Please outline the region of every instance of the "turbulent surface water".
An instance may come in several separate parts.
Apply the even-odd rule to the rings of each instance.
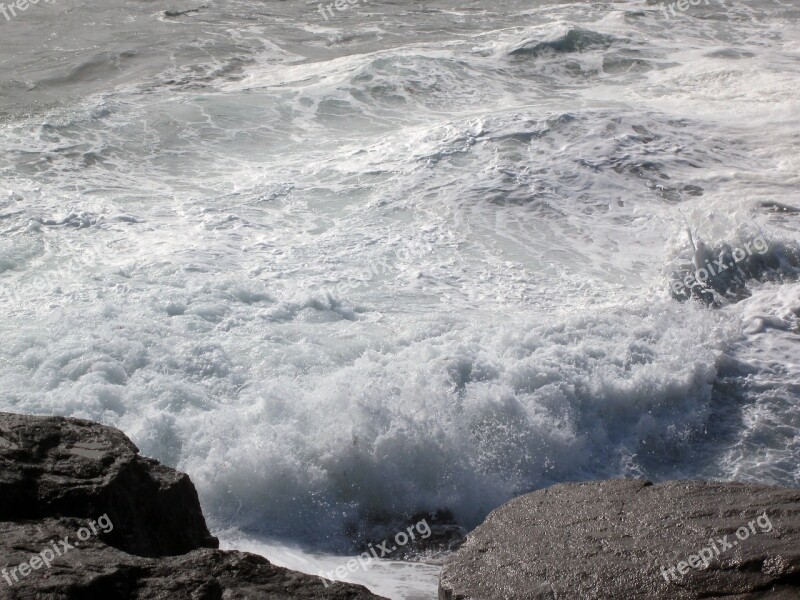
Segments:
[[[228,545],[261,550],[280,562],[313,572],[356,533],[425,510],[448,508],[467,529],[512,496],[559,481],[628,476],[656,479],[706,477],[800,486],[800,299],[798,237],[800,226],[800,8],[793,1],[702,2],[668,20],[655,2],[430,1],[368,0],[323,19],[314,2],[54,0],[0,21],[0,410],[90,418],[120,427],[148,454],[188,472],[196,483],[205,511]],[[686,228],[712,257],[762,236],[769,248],[731,269],[715,293],[718,307],[676,299],[671,284],[696,267]],[[396,599],[435,597],[435,567],[390,563],[358,579]]]

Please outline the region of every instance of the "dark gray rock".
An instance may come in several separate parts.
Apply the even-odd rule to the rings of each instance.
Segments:
[[[88,421],[55,417],[37,417],[0,413],[0,520],[37,519],[51,516],[93,518],[106,513],[115,525],[113,532],[105,537],[107,543],[131,553],[144,556],[180,554],[199,547],[218,548],[218,541],[208,531],[195,488],[187,475],[161,465],[157,461],[139,456],[137,447],[120,431]]]
[[[0,555],[7,566],[0,574],[0,598],[11,600],[223,600],[285,600],[289,599],[370,600],[379,598],[360,586],[337,583],[326,587],[321,579],[274,566],[262,557],[242,552],[211,549],[198,549],[183,555],[158,558],[135,556],[109,546],[93,535],[86,542],[78,542],[78,531],[89,523],[81,519],[44,519],[26,523],[0,523]],[[52,547],[52,541],[65,539],[76,546],[49,560],[49,568],[43,562],[36,570],[26,569],[27,574],[20,573],[18,565],[30,562],[32,557]]]
[[[49,417],[34,417],[0,413],[0,598],[11,600],[283,600],[288,598],[331,600],[378,598],[363,587],[339,583],[325,585],[321,578],[278,568],[261,556],[217,550],[218,542],[207,529],[195,488],[188,476],[139,455],[136,446],[120,431],[88,421]]]
[[[612,481],[557,485],[516,499],[492,512],[483,524],[468,536],[464,546],[446,561],[440,581],[439,600],[593,600],[676,600],[706,598],[800,600],[800,490],[754,485],[692,481],[670,482],[657,485],[637,480]]]
[[[419,512],[401,521],[393,519],[371,524],[372,526],[360,540],[356,540],[355,547],[358,553],[367,552],[370,545],[378,547],[385,540],[392,539],[397,533],[411,530],[413,537],[404,545],[397,547],[391,554],[391,559],[415,561],[423,559],[427,561],[437,561],[458,548],[465,538],[467,533],[448,509],[435,511]]]

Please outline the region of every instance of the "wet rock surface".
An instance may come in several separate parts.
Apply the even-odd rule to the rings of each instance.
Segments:
[[[266,558],[242,552],[217,550],[218,540],[208,532],[195,489],[188,476],[139,455],[136,446],[118,430],[87,421],[54,417],[33,417],[0,412],[0,598],[12,600],[143,600],[147,599],[208,600],[313,598],[337,600],[379,598],[360,586],[337,583],[326,587],[321,579],[274,566]]]
[[[479,528],[472,532],[458,552],[447,559],[440,581],[439,600],[548,599],[678,600],[706,598],[800,600],[800,490],[755,485],[693,481],[668,482],[656,485],[640,480],[609,481],[558,485],[517,498],[494,511]]]
[[[194,486],[187,475],[166,467],[154,460],[139,456],[137,447],[120,431],[88,421],[55,417],[31,417],[0,412],[0,520],[35,519],[54,516],[96,518],[106,512],[115,526],[113,532],[106,537],[109,544],[134,554],[148,556],[180,554],[199,547],[218,547],[218,541],[208,531]]]
[[[0,579],[0,598],[12,600],[73,599],[90,600],[198,600],[245,599],[250,600],[299,598],[335,600],[353,599],[364,600],[378,598],[359,586],[336,584],[325,587],[321,579],[274,566],[262,557],[247,553],[204,548],[181,555],[156,558],[135,556],[109,546],[93,535],[86,541],[78,541],[77,533],[88,521],[80,519],[45,519],[40,521],[21,523],[0,523],[0,553],[6,566],[5,578]],[[13,570],[13,566],[30,563],[32,557],[53,546],[52,541],[63,554],[52,559],[49,569],[43,564],[37,569]],[[76,547],[66,549],[59,542],[63,540]]]

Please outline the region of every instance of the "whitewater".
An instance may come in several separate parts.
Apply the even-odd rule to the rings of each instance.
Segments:
[[[370,0],[321,16],[317,2],[54,0],[0,21],[0,411],[90,418],[122,429],[145,454],[187,472],[196,484],[205,513],[224,546],[259,552],[278,564],[313,573],[329,571],[355,553],[353,540],[382,539],[412,515],[445,509],[467,531],[509,498],[558,482],[618,477],[723,479],[800,487],[800,6],[790,0],[704,1],[670,17],[657,2]],[[434,599],[441,556],[392,559],[348,579],[395,599]],[[748,257],[696,298],[675,297],[672,284],[699,266],[687,232],[715,259],[762,236],[768,249]]]

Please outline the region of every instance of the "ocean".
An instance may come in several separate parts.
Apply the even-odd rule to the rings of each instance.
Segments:
[[[88,418],[121,428],[144,453],[190,474],[211,525],[225,547],[245,549],[306,572],[329,571],[357,553],[353,541],[387,537],[412,515],[443,509],[468,532],[498,506],[518,495],[558,482],[618,477],[723,479],[800,486],[800,6],[794,0],[585,2],[529,0],[367,0],[330,3],[263,0],[51,0],[0,14],[0,411]],[[392,599],[434,599],[441,556],[389,559],[346,577]]]

